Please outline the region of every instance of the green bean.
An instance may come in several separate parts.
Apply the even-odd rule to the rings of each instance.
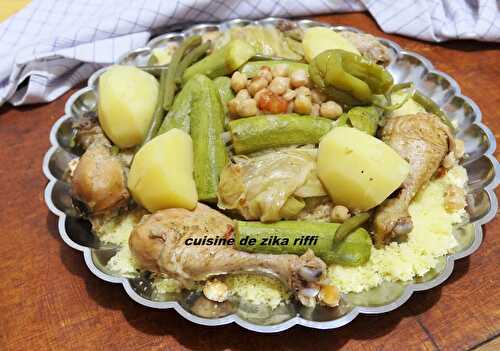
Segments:
[[[159,129],[163,122],[165,115],[165,111],[163,108],[163,101],[164,91],[166,76],[166,71],[162,71],[162,73],[160,77],[160,81],[157,101],[155,109],[152,120],[149,127],[145,138],[143,142],[143,145],[155,137]]]
[[[238,250],[255,253],[282,254],[286,253],[299,255],[304,253],[308,249],[312,249],[317,256],[325,260],[326,263],[333,263],[331,253],[336,232],[339,226],[337,223],[331,223],[300,221],[281,221],[273,223],[267,223],[243,221],[235,221],[235,246]],[[273,238],[276,238],[273,245]],[[280,244],[277,244],[277,238]]]
[[[196,62],[203,56],[205,55],[211,44],[209,41],[208,41],[197,47],[192,49],[189,53],[187,53],[181,61],[178,67],[176,74],[176,83],[180,84],[182,80],[182,76],[185,70],[190,66]]]
[[[176,84],[175,79],[177,74],[177,70],[182,58],[187,50],[200,44],[202,39],[200,35],[196,35],[185,39],[179,47],[175,51],[169,64],[167,71],[167,76],[165,82],[165,89],[164,93],[163,106],[164,110],[168,111],[172,104],[174,97],[176,89]]]
[[[335,238],[335,242],[340,242],[344,240],[346,236],[362,225],[364,223],[370,218],[370,212],[363,212],[365,213],[360,213],[348,219],[342,223],[337,231]]]
[[[332,124],[330,120],[322,117],[307,116],[292,114],[287,115],[267,115],[257,116],[235,120],[229,123],[229,130],[231,133],[233,146],[236,154],[246,154],[265,149],[300,144],[313,144],[318,143],[321,137],[330,131]]]
[[[418,91],[416,91],[413,96],[413,99],[424,108],[427,112],[432,113],[438,116],[450,129],[453,133],[455,130],[455,128],[447,116],[433,100],[424,95]]]

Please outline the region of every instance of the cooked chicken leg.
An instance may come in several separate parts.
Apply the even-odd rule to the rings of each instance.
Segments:
[[[295,255],[285,255],[254,254],[235,250],[232,246],[224,245],[187,245],[186,240],[190,238],[201,238],[205,236],[210,238],[223,237],[232,230],[232,222],[229,218],[205,205],[199,203],[194,211],[183,209],[165,209],[145,218],[133,231],[129,240],[130,249],[143,268],[151,271],[166,273],[178,279],[185,287],[189,287],[193,281],[201,281],[215,275],[256,271],[269,273],[277,277],[297,291],[308,281],[318,280],[326,268],[326,264],[310,251],[300,257]]]
[[[440,165],[450,148],[454,148],[453,137],[449,129],[437,116],[427,113],[418,113],[418,114],[389,118],[381,133],[381,139],[394,149],[398,154],[410,163],[410,171],[407,179],[403,182],[402,187],[398,195],[385,201],[377,210],[374,219],[375,240],[377,245],[382,245],[395,236],[407,234],[412,228],[412,222],[408,210],[409,204],[420,189],[429,181]]]
[[[85,204],[93,215],[104,214],[125,204],[130,196],[126,187],[126,178],[124,165],[120,159],[111,153],[111,146],[108,140],[102,135],[95,137],[95,138],[80,159],[73,174],[72,181],[72,187],[74,196]]]

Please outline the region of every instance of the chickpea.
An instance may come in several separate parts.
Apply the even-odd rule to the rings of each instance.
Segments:
[[[287,77],[289,73],[289,68],[287,64],[279,64],[272,68],[272,74],[276,77]]]
[[[261,77],[257,77],[253,79],[248,86],[248,90],[251,96],[255,96],[255,95],[258,91],[263,89],[267,87],[268,86],[268,82],[265,78]]]
[[[319,116],[320,109],[320,105],[317,103],[313,103],[311,111],[311,115],[314,116]]]
[[[265,95],[269,93],[271,91],[267,88],[263,88],[265,89],[259,90],[254,96],[254,98],[258,103],[259,101],[263,95]]]
[[[257,101],[254,99],[241,100],[237,108],[237,112],[239,116],[243,117],[256,116],[258,111],[257,106]]]
[[[277,77],[273,79],[269,85],[269,90],[278,95],[282,95],[288,90],[289,86],[289,78],[283,77]]]
[[[294,71],[290,74],[290,80],[292,87],[297,88],[302,86],[306,86],[309,82],[309,79],[307,74],[305,70],[299,69]]]
[[[464,156],[465,152],[465,145],[463,140],[456,138],[455,141],[455,148],[454,152],[457,159],[461,159]]]
[[[334,207],[333,208],[330,215],[332,221],[337,223],[341,223],[350,218],[350,214],[348,208],[344,206],[338,205]]]
[[[311,96],[311,90],[309,88],[305,87],[300,87],[296,89],[295,90],[297,96],[302,95],[309,97]]]
[[[341,298],[340,292],[335,286],[331,285],[325,285],[321,287],[318,297],[319,300],[326,305],[332,307],[338,306]]]
[[[229,294],[229,288],[225,283],[215,279],[214,280],[206,282],[203,288],[203,293],[207,299],[217,302],[221,302],[226,301]]]
[[[293,100],[296,96],[296,92],[293,90],[289,89],[283,94],[283,98],[288,101],[289,101]]]
[[[311,92],[311,96],[313,103],[320,104],[326,101],[326,97],[323,93],[316,89],[312,89]]]
[[[269,82],[273,79],[273,75],[270,68],[268,66],[264,66],[259,69],[257,76],[265,79]]]
[[[251,98],[250,94],[247,89],[242,89],[236,94],[235,99],[241,100],[245,100]]]
[[[245,74],[238,71],[235,71],[232,76],[231,79],[231,87],[234,91],[238,92],[243,89],[246,88],[247,84],[247,77]]]
[[[242,100],[237,98],[234,98],[230,100],[227,105],[229,111],[232,116],[238,116],[238,108]]]
[[[341,115],[343,111],[341,106],[335,102],[333,101],[328,101],[323,103],[322,103],[320,107],[320,116],[328,118],[335,119]]]
[[[312,103],[310,97],[305,95],[299,95],[295,98],[294,105],[294,110],[296,113],[303,114],[309,114],[311,111],[312,107]]]
[[[273,114],[283,113],[287,111],[288,103],[282,96],[273,93],[268,89],[266,92],[259,95],[258,106],[260,110]]]

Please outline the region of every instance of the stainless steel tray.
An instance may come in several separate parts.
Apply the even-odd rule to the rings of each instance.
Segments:
[[[388,68],[396,82],[414,81],[418,89],[431,98],[446,112],[457,128],[458,136],[464,140],[467,157],[463,162],[468,174],[468,211],[471,223],[456,229],[466,239],[456,252],[447,256],[439,269],[423,278],[400,285],[396,296],[388,297],[385,305],[371,306],[361,306],[346,302],[333,311],[300,309],[291,303],[273,312],[257,314],[253,306],[240,306],[238,312],[222,318],[210,319],[202,318],[191,313],[188,306],[189,296],[185,294],[159,299],[152,294],[150,279],[146,276],[132,278],[117,276],[105,268],[106,263],[115,252],[115,248],[104,245],[90,231],[90,226],[86,221],[76,218],[71,201],[69,187],[63,176],[71,159],[78,157],[69,142],[72,131],[71,122],[74,117],[95,108],[97,95],[97,81],[106,68],[97,71],[88,79],[88,86],[74,93],[68,100],[65,107],[65,114],[53,126],[50,135],[51,147],[44,157],[43,170],[49,181],[45,191],[45,200],[50,211],[59,217],[58,226],[61,237],[67,245],[82,252],[86,265],[98,277],[108,282],[122,284],[127,294],[138,303],[154,308],[163,309],[172,308],[187,319],[198,324],[213,326],[235,322],[245,328],[259,332],[276,332],[288,329],[296,324],[319,329],[333,329],[347,324],[360,313],[371,314],[385,313],[402,305],[415,291],[428,290],[440,284],[450,276],[455,260],[468,256],[478,249],[482,240],[482,225],[493,219],[497,212],[498,204],[494,191],[499,182],[499,165],[493,154],[496,144],[492,133],[481,121],[481,113],[475,102],[461,94],[458,84],[448,75],[435,69],[429,60],[416,53],[401,49],[398,44],[386,39],[378,38],[392,51],[392,60]],[[274,25],[285,19],[267,18],[257,21],[237,19],[217,24],[198,24],[183,31],[161,35],[151,40],[146,47],[134,50],[121,57],[118,64],[145,65],[152,49],[165,46],[178,41],[189,35],[251,24]],[[303,27],[318,26],[330,27],[336,30],[360,31],[352,27],[335,26],[308,20],[294,21]]]

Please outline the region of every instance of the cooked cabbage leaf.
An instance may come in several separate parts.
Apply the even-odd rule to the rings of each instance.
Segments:
[[[218,207],[225,209],[237,209],[246,220],[254,220],[259,219],[264,222],[277,221],[285,217],[290,217],[289,208],[282,210],[287,200],[294,198],[300,202],[300,198],[322,196],[327,195],[316,174],[316,159],[317,149],[294,148],[282,150],[259,155],[254,157],[238,156],[233,158],[233,163],[229,164],[222,172],[220,179],[218,191]]]

